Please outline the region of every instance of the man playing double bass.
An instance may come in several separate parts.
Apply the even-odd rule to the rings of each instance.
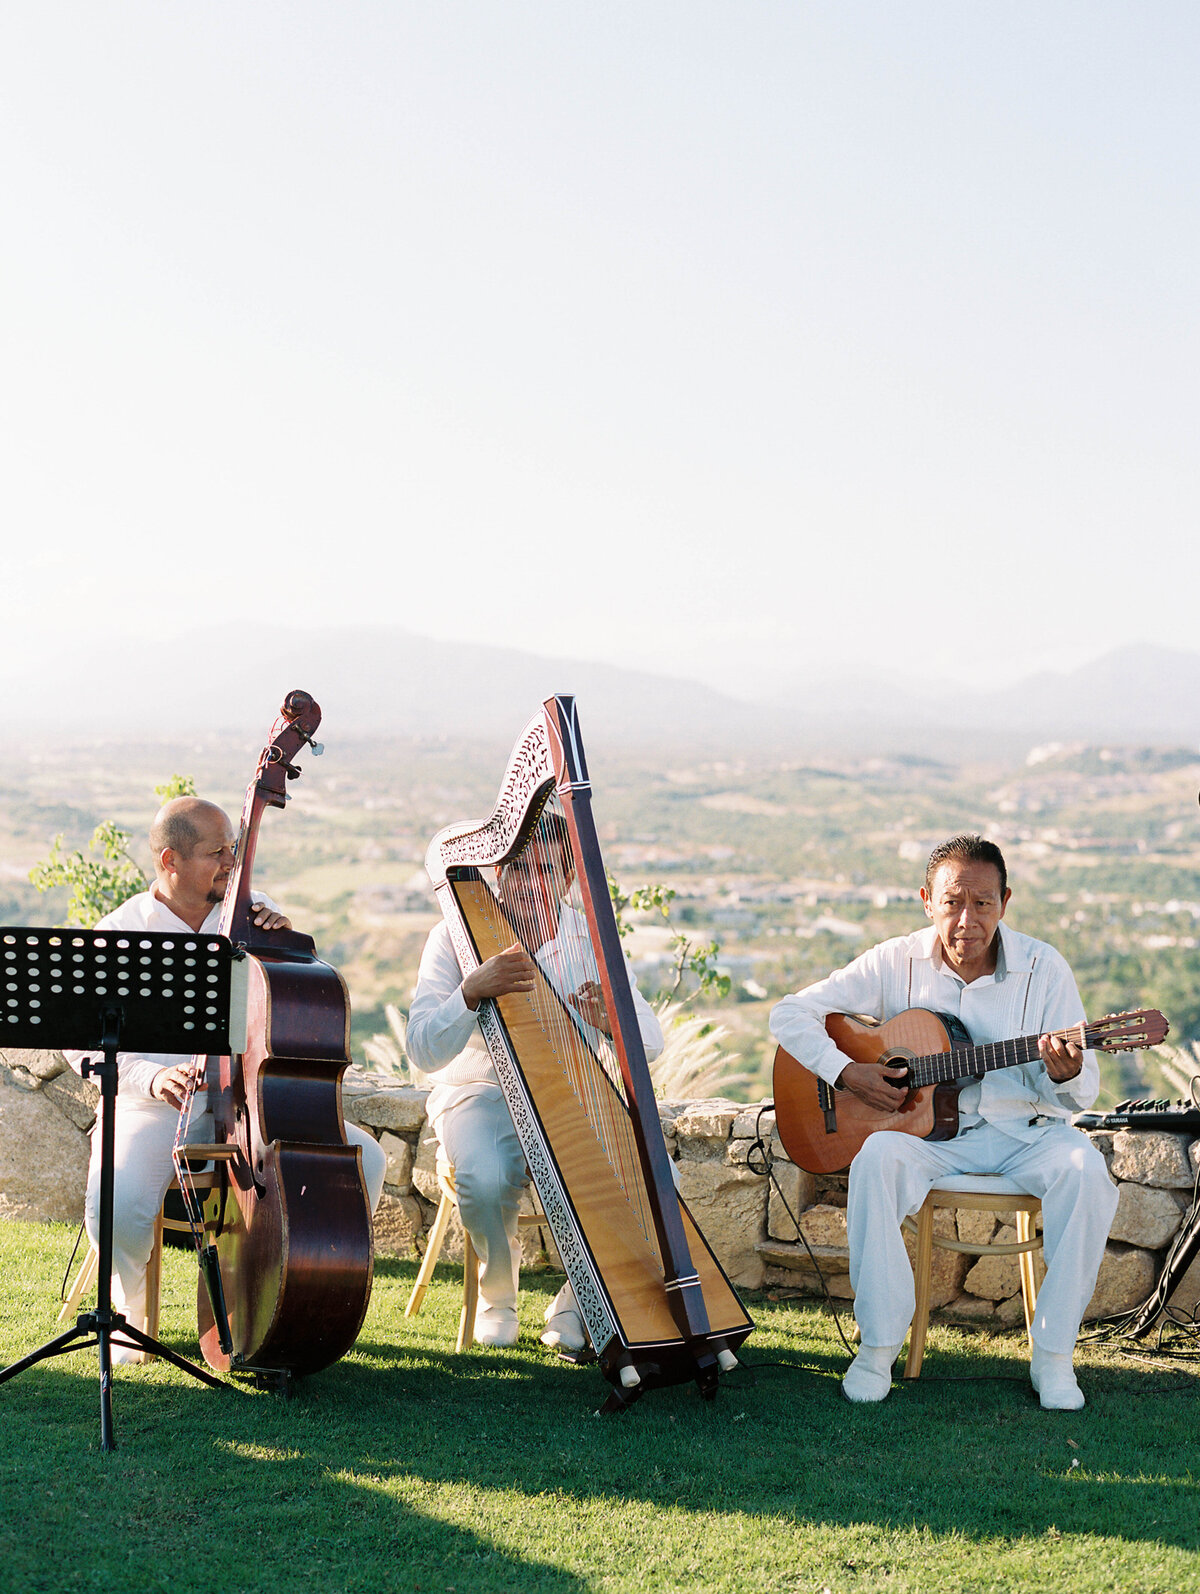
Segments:
[[[116,1102],[112,1296],[114,1309],[137,1325],[145,1316],[146,1273],[158,1213],[174,1174],[172,1152],[180,1110],[193,1065],[190,1056],[118,1054],[119,1091]],[[235,834],[228,816],[218,806],[196,797],[179,797],[161,807],[152,824],[149,837],[156,877],[150,889],[127,900],[97,923],[101,931],[216,932],[234,858]],[[364,1177],[373,1210],[382,1192],[387,1157],[377,1142],[357,1126],[346,1124],[347,1140],[362,1147]],[[85,1206],[85,1226],[94,1246],[97,1242],[100,1165],[99,1134],[93,1140]],[[262,892],[255,892],[252,909],[255,925],[266,930],[290,928],[289,921]],[[199,1142],[213,1139],[211,1117],[197,1114],[187,1138]],[[113,1344],[113,1362],[142,1361],[142,1351]],[[67,1060],[77,1072],[86,1052],[67,1052]]]
[[[1002,923],[1011,894],[1001,849],[978,836],[958,835],[933,849],[920,895],[930,927],[880,944],[829,977],[782,1001],[772,1012],[771,1030],[783,1048],[813,1073],[884,1112],[897,1112],[907,1093],[893,1081],[904,1069],[848,1061],[826,1033],[825,1018],[835,1011],[886,1020],[915,1007],[958,1017],[975,1044],[1039,1034],[1039,1061],[997,1069],[963,1087],[959,1099],[959,1132],[940,1142],[887,1130],[870,1133],[851,1163],[847,1214],[850,1272],[862,1345],[841,1386],[852,1402],[881,1401],[890,1391],[891,1373],[915,1307],[914,1279],[901,1232],[902,1220],[919,1210],[935,1180],[953,1174],[1003,1174],[1042,1201],[1045,1273],[1032,1323],[1031,1381],[1045,1409],[1075,1409],[1085,1404],[1072,1365],[1074,1343],[1095,1283],[1118,1198],[1101,1154],[1066,1120],[1096,1099],[1100,1079],[1094,1053],[1045,1032],[1079,1023],[1085,1016],[1071,970],[1058,952]]]

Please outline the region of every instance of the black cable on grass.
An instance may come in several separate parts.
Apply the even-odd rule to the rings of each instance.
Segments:
[[[1093,1330],[1081,1338],[1082,1343],[1106,1344],[1121,1355],[1146,1361],[1145,1350],[1152,1349],[1155,1355],[1181,1361],[1200,1360],[1200,1321],[1195,1308],[1190,1314],[1169,1305],[1169,1296],[1178,1280],[1174,1266],[1184,1245],[1194,1244],[1197,1226],[1200,1222],[1200,1168],[1199,1164],[1193,1184],[1192,1200],[1164,1260],[1158,1281],[1146,1299],[1130,1310],[1098,1321]],[[1144,1343],[1156,1316],[1158,1320],[1156,1336],[1149,1346]]]
[[[773,1109],[774,1103],[762,1104],[756,1117],[755,1137],[747,1153],[747,1165],[752,1173],[768,1179],[778,1195],[815,1270],[840,1338],[849,1357],[853,1360],[856,1353],[842,1326],[841,1319],[820,1266],[774,1173],[773,1154],[761,1135],[761,1119],[764,1113]]]

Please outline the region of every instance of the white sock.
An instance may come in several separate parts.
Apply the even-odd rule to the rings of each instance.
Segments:
[[[854,1402],[868,1403],[882,1401],[890,1391],[892,1379],[892,1369],[902,1346],[881,1347],[865,1345],[860,1346],[854,1361],[843,1378],[842,1389],[847,1398]]]

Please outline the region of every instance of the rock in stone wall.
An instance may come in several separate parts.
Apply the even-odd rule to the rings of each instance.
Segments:
[[[1009,1299],[1021,1290],[1019,1257],[1015,1255],[985,1255],[975,1260],[966,1273],[963,1283],[965,1292],[997,1303]],[[1016,1226],[1005,1224],[992,1236],[991,1243],[996,1245],[1017,1243]]]
[[[1179,1134],[1125,1129],[1114,1133],[1111,1172],[1114,1179],[1157,1188],[1190,1189],[1195,1177],[1195,1164],[1189,1156],[1190,1136]]]
[[[1090,1321],[1130,1311],[1147,1297],[1153,1289],[1160,1269],[1158,1260],[1152,1252],[1136,1247],[1110,1244],[1106,1249],[1097,1281],[1096,1289],[1085,1313],[1085,1320]]]
[[[94,1115],[95,1088],[71,1073],[59,1052],[0,1051],[0,1216],[30,1221],[60,1221],[76,1223],[81,1220],[90,1146],[85,1130]]]
[[[749,1289],[760,1288],[765,1279],[765,1264],[756,1247],[765,1238],[766,1216],[766,1182],[743,1168],[712,1160],[697,1161],[680,1159],[680,1192],[702,1233],[733,1283]]]
[[[1200,1256],[1196,1257],[1176,1285],[1168,1305],[1168,1311],[1176,1316],[1177,1321],[1200,1321]]]
[[[374,1217],[374,1237],[376,1254],[381,1256],[410,1257],[414,1254],[416,1238],[423,1228],[424,1216],[421,1202],[412,1195],[394,1195],[385,1189]]]
[[[956,1299],[961,1292],[970,1259],[963,1253],[935,1244],[931,1258],[931,1310],[936,1310]],[[949,1209],[939,1209],[934,1212],[933,1230],[935,1239],[952,1240],[957,1238],[954,1212]],[[915,1261],[916,1241],[915,1233],[905,1230],[905,1242],[911,1263]]]
[[[1165,1247],[1180,1225],[1181,1205],[1171,1191],[1124,1181],[1119,1186],[1119,1203],[1109,1235],[1110,1242],[1120,1242],[1150,1250]]]

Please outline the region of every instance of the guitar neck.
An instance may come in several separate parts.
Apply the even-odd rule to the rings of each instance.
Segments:
[[[950,1051],[916,1057],[909,1063],[911,1088],[921,1088],[929,1085],[947,1083],[963,1077],[981,1077],[991,1071],[1027,1063],[1038,1057],[1039,1034],[1008,1040],[954,1048]],[[1065,1030],[1052,1032],[1064,1038],[1079,1041],[1080,1026],[1076,1025]]]

